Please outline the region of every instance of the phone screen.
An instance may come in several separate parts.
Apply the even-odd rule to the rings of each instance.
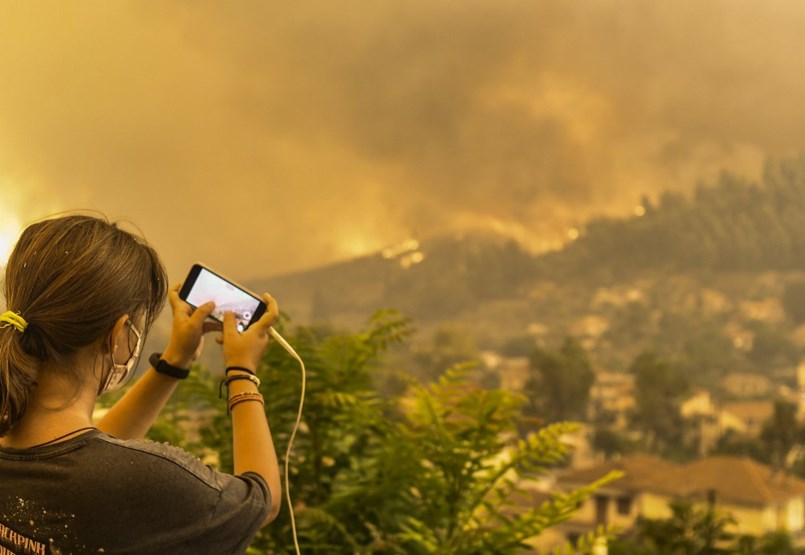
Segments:
[[[202,267],[185,298],[188,303],[197,307],[209,301],[215,301],[216,307],[212,314],[213,318],[223,322],[224,313],[231,310],[235,315],[238,322],[238,327],[241,331],[248,326],[262,302],[251,294],[241,289],[207,269]]]

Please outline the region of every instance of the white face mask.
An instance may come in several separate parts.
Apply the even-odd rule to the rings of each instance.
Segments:
[[[142,335],[128,319],[126,322],[137,337],[137,342],[132,352],[130,357],[125,364],[119,364],[115,363],[113,356],[109,355],[112,359],[112,366],[100,390],[99,395],[117,390],[124,385],[130,376],[132,370],[140,355]]]

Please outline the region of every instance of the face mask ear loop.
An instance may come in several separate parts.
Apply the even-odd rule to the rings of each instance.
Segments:
[[[101,378],[99,384],[97,396],[99,396],[106,392],[109,382],[114,371],[114,364],[113,350],[110,337],[109,354],[111,364],[108,369],[104,374],[103,368],[107,364],[102,364]]]
[[[129,324],[136,337],[135,345],[131,350],[131,354],[132,358],[138,360],[141,354],[143,344],[144,340],[143,338],[144,330],[142,332],[135,327],[134,324],[129,321]],[[130,340],[129,343],[130,346]]]
[[[130,320],[126,320],[126,322],[136,336],[137,340],[134,347],[131,351],[128,360],[122,364],[115,363],[114,356],[115,346],[111,344],[110,355],[112,366],[100,391],[99,395],[108,392],[114,391],[122,387],[131,376],[134,367],[139,357],[142,346],[142,337],[143,333],[138,330]]]
[[[97,392],[97,396],[100,396],[108,390],[108,386],[115,369],[116,364],[114,359],[115,345],[111,332],[108,337],[108,353],[111,361],[111,365],[105,374],[102,369],[101,374],[101,378],[99,383],[99,387]]]

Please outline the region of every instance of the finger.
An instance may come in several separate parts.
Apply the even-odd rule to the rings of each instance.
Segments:
[[[194,326],[202,327],[206,319],[211,315],[215,308],[215,303],[212,301],[208,301],[199,307],[195,310],[190,318]]]
[[[265,302],[267,307],[265,312],[257,322],[252,327],[257,326],[263,333],[267,333],[269,328],[276,322],[279,312],[278,306],[276,300],[267,293],[262,296],[263,301]]]
[[[171,306],[175,308],[178,304],[182,302],[179,296],[178,292],[181,287],[181,283],[177,283],[170,287],[168,294],[168,298],[170,302]]]
[[[171,287],[168,293],[168,299],[174,314],[186,314],[188,315],[192,313],[192,307],[180,298],[179,291],[181,289],[182,283],[177,283]]]
[[[237,320],[233,311],[228,311],[224,313],[223,328],[223,333],[224,339],[228,336],[230,336],[234,334],[238,334],[237,324]]]

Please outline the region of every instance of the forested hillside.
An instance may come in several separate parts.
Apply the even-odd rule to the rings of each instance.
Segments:
[[[668,271],[714,270],[719,271],[737,271],[796,270],[805,269],[805,157],[768,162],[760,183],[753,183],[729,174],[723,174],[716,184],[700,185],[689,198],[677,193],[666,193],[655,203],[645,200],[643,204],[644,216],[625,219],[600,219],[589,222],[581,238],[560,252],[545,256],[540,262],[541,272],[545,276],[597,272],[616,278],[631,276],[649,269]]]

